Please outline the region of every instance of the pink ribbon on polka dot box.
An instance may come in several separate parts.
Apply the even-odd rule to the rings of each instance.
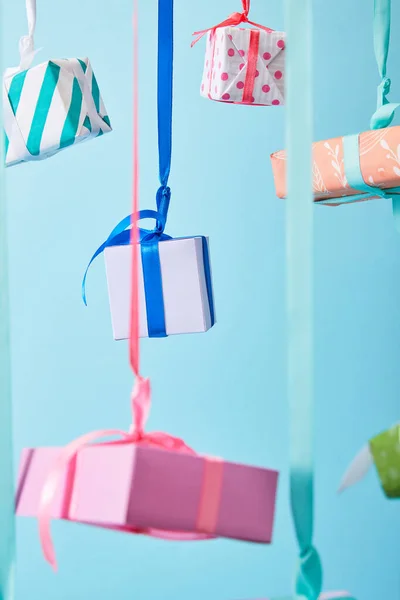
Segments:
[[[201,95],[213,100],[239,104],[276,106],[284,104],[285,33],[263,29],[249,29],[227,26],[210,30],[208,35],[204,70],[201,86]]]

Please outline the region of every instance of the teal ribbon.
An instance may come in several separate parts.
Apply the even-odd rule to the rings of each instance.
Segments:
[[[16,543],[15,536],[13,465],[13,437],[11,377],[10,322],[7,241],[7,207],[4,182],[4,142],[0,151],[3,155],[0,159],[0,600],[14,600],[15,547]],[[0,121],[0,131],[4,130]]]
[[[340,197],[340,203],[353,202],[356,200],[363,200],[377,196],[386,199],[392,199],[395,206],[399,203],[400,187],[387,189],[383,189],[367,184],[364,180],[361,169],[360,162],[359,139],[359,134],[347,136],[343,138],[344,167],[348,185],[353,189],[360,190],[360,193],[349,196]],[[318,201],[318,204],[332,204],[334,199]]]
[[[288,157],[288,197],[286,209],[288,345],[288,388],[291,428],[291,448],[290,491],[292,516],[299,549],[299,558],[295,581],[295,597],[310,600],[317,600],[322,588],[322,566],[318,553],[313,544],[313,434],[314,403],[313,390],[313,287],[312,277],[313,233],[312,149],[312,0],[286,0],[287,53],[286,58],[287,87],[286,94],[287,113],[286,130]]]
[[[381,80],[378,87],[377,108],[371,120],[371,129],[378,129],[388,127],[391,123],[393,119],[395,110],[399,107],[399,104],[389,102],[388,97],[391,87],[391,81],[387,76],[387,62],[389,50],[390,40],[391,10],[391,0],[374,0],[374,43],[375,55]]]
[[[379,72],[381,77],[381,82],[378,88],[377,110],[372,117],[370,125],[372,129],[378,129],[388,127],[394,118],[394,114],[400,104],[389,102],[388,97],[391,87],[391,81],[387,76],[387,61],[390,43],[391,11],[391,0],[374,0],[374,42],[375,54]],[[392,197],[392,202],[393,214],[397,230],[400,232],[400,199],[396,197]],[[392,190],[386,190],[385,196],[380,193],[374,195],[379,195],[385,198],[398,195],[399,187]],[[359,186],[354,189],[362,189]]]

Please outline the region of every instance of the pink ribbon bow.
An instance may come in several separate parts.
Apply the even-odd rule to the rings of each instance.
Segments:
[[[193,47],[207,32],[215,32],[215,30],[221,27],[233,26],[237,26],[243,23],[247,23],[265,31],[271,33],[273,30],[269,28],[251,21],[248,18],[250,7],[250,0],[242,0],[242,4],[243,10],[241,13],[237,12],[233,13],[226,19],[217,25],[207,29],[199,31],[194,32],[192,36],[199,36],[192,42],[191,47]]]
[[[105,442],[98,445],[137,444],[155,447],[162,449],[196,455],[195,451],[185,444],[184,440],[162,432],[145,433],[144,428],[150,411],[151,399],[150,381],[140,375],[139,355],[138,250],[138,230],[136,219],[132,219],[131,238],[132,260],[131,295],[131,318],[129,352],[130,364],[136,379],[131,396],[132,424],[129,432],[116,429],[105,429],[88,433],[74,440],[62,450],[55,465],[47,477],[41,493],[38,512],[39,535],[44,556],[56,571],[57,566],[50,526],[53,502],[62,476],[66,469],[77,457],[81,450],[94,442],[106,437],[118,436],[120,440]],[[133,191],[132,214],[138,213],[139,197],[139,167],[138,152],[139,148],[138,109],[138,51],[137,0],[134,0],[134,67],[133,71],[134,91],[133,114],[133,149],[134,153],[133,170]],[[215,536],[205,533],[192,533],[151,529],[140,530],[127,527],[124,531],[136,534],[143,534],[164,539],[182,541],[211,539]]]

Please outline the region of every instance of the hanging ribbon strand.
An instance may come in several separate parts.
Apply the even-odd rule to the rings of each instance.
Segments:
[[[377,92],[377,109],[371,120],[371,129],[379,129],[387,127],[391,124],[396,110],[400,105],[395,103],[390,103],[388,97],[391,87],[391,81],[387,76],[387,62],[390,43],[391,5],[391,0],[374,0],[374,43],[375,55],[381,80]]]
[[[221,28],[219,27],[236,26],[246,23],[253,26],[263,30],[267,32],[272,32],[273,30],[269,28],[249,20],[248,16],[250,8],[250,0],[242,0],[242,7],[243,9],[241,13],[237,12],[233,13],[223,21],[217,25],[210,28],[195,32],[191,35],[198,37],[192,42],[191,47],[193,47],[203,36],[209,32],[215,33],[216,29]]]
[[[132,216],[125,219],[112,231],[111,238],[130,236],[132,253],[131,290],[131,313],[129,351],[130,366],[136,379],[131,395],[132,424],[129,432],[114,429],[95,431],[84,435],[70,443],[63,449],[55,466],[50,473],[44,485],[38,513],[39,533],[43,552],[46,559],[56,571],[57,567],[56,558],[50,527],[52,506],[65,469],[74,461],[81,450],[92,443],[100,443],[101,439],[107,437],[117,437],[120,444],[143,444],[167,450],[186,453],[194,455],[194,451],[181,439],[162,432],[145,433],[145,425],[150,411],[151,401],[150,380],[140,375],[139,312],[139,243],[143,237],[143,230],[138,230],[137,219],[153,217],[158,219],[162,231],[165,225],[167,205],[161,206],[162,201],[157,203],[160,212],[150,211],[139,211],[139,115],[138,73],[139,69],[138,54],[138,1],[134,0],[133,34],[134,38],[133,77],[133,165]],[[152,529],[128,531],[168,540],[181,541],[198,541],[214,538],[211,534],[193,533]],[[167,185],[170,164],[170,124],[168,120],[160,135],[160,183]],[[159,21],[164,27],[167,20],[172,31],[172,20],[173,0],[159,0]],[[172,66],[168,71],[171,78],[170,94],[172,111]],[[171,40],[170,48],[172,51],[172,38],[167,27],[167,33],[160,34]],[[158,230],[150,231],[145,233],[152,238]],[[166,148],[166,154],[162,155],[161,147]],[[163,51],[163,46],[159,47],[159,56]],[[125,230],[130,223],[131,229]],[[105,442],[113,445],[117,442]]]
[[[131,266],[131,295],[130,326],[129,355],[131,368],[137,380],[138,386],[136,390],[140,394],[141,383],[143,380],[139,372],[140,356],[139,358],[139,292],[138,287],[139,265],[139,255],[138,251],[139,237],[138,227],[136,219],[132,219],[131,224],[130,237],[132,261]],[[139,101],[138,90],[138,72],[139,68],[138,57],[138,1],[134,0],[133,31],[133,49],[134,53],[133,60],[133,171],[132,194],[132,215],[138,214],[139,200],[139,129],[138,106]],[[146,388],[150,389],[147,383]]]
[[[171,191],[168,185],[171,166],[172,144],[172,110],[173,88],[173,0],[159,0],[158,7],[158,78],[157,101],[158,125],[159,179],[160,185],[156,194],[156,205],[157,211],[138,211],[138,179],[139,175],[138,164],[138,123],[134,127],[134,162],[133,166],[134,182],[132,215],[126,217],[114,228],[107,239],[94,253],[86,269],[82,283],[82,298],[86,305],[86,284],[87,274],[92,262],[107,246],[127,244],[128,227],[132,226],[131,234],[132,238],[140,242],[140,251],[143,266],[151,263],[152,268],[144,269],[144,282],[145,288],[152,289],[154,293],[146,294],[146,304],[147,314],[156,317],[148,320],[149,337],[166,337],[165,313],[161,285],[161,266],[158,248],[158,242],[172,238],[163,232],[166,225],[171,195]],[[156,227],[152,230],[139,229],[135,234],[134,230],[137,226],[136,220],[156,217]],[[138,103],[137,84],[134,86],[134,121],[138,119]],[[140,262],[138,258],[139,250],[135,249],[132,264],[132,269],[139,268]],[[158,297],[155,311],[152,303],[147,301],[154,296]],[[133,79],[137,78],[138,64],[134,64],[135,72]],[[150,281],[146,281],[146,273],[154,274]],[[138,294],[138,290],[133,290],[134,294]],[[157,288],[159,293],[155,294]]]
[[[400,105],[399,103],[391,103],[388,99],[391,87],[391,81],[387,76],[387,62],[390,43],[391,7],[391,0],[374,0],[374,44],[375,54],[381,81],[378,87],[377,109],[371,119],[371,129],[380,129],[388,127],[392,123],[395,112]],[[400,202],[397,189],[393,195],[392,200],[392,207],[394,220],[396,228],[400,233]]]
[[[312,278],[313,230],[312,157],[312,101],[311,0],[286,0],[287,58],[287,116],[286,131],[288,155],[288,198],[286,210],[287,262],[288,357],[288,388],[291,422],[291,460],[290,483],[291,507],[295,531],[300,553],[294,593],[310,600],[317,600],[322,588],[322,569],[319,555],[313,545],[313,430],[314,408],[313,373],[313,286]]]

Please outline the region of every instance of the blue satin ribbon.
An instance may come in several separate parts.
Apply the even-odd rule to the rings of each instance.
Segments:
[[[159,176],[161,186],[167,187],[171,164],[172,138],[172,106],[173,84],[173,0],[159,0],[158,11],[158,109],[158,134],[159,156]]]
[[[173,88],[173,11],[174,7],[173,0],[159,0],[158,5],[158,58],[157,81],[157,98],[158,132],[159,172],[160,187],[157,192],[157,210],[167,219],[169,204],[171,193],[168,183],[171,166],[172,142],[172,110]]]

